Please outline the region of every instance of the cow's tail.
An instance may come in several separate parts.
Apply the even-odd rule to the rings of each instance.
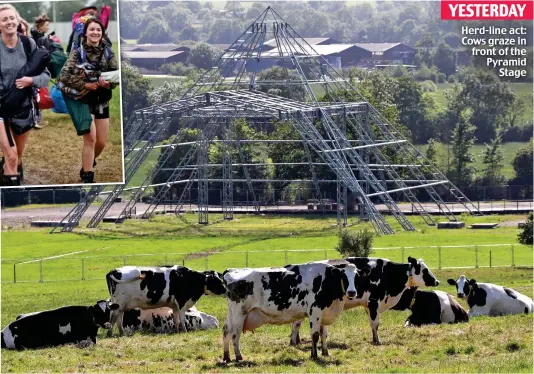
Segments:
[[[447,293],[450,302],[451,308],[454,314],[456,323],[463,322],[468,322],[469,320],[469,316],[466,310],[458,303],[456,299],[449,294]]]
[[[106,279],[108,290],[111,296],[113,295],[113,291],[112,286],[114,285],[113,283],[117,281],[112,277],[112,272],[110,272],[106,274]]]

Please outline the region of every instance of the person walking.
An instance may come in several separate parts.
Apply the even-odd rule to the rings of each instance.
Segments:
[[[22,158],[30,130],[35,124],[35,113],[33,101],[33,90],[32,86],[47,87],[49,82],[50,76],[46,68],[46,58],[50,56],[47,51],[39,51],[34,40],[18,33],[21,16],[11,4],[1,4],[0,9],[0,142],[0,146],[3,156],[1,170],[3,174],[1,184],[5,186],[16,186],[21,185],[23,178]]]
[[[78,135],[83,136],[82,167],[80,171],[80,179],[85,183],[95,183],[93,169],[96,165],[96,159],[103,151],[108,141],[110,121],[109,102],[112,96],[112,89],[117,85],[104,79],[101,75],[104,72],[119,70],[115,55],[105,40],[105,28],[99,20],[93,18],[86,21],[83,32],[82,40],[79,46],[72,50],[66,63],[60,73],[58,86],[61,90]]]

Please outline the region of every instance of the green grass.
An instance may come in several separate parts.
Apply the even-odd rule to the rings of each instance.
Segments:
[[[501,150],[503,157],[502,165],[503,167],[502,172],[505,177],[509,179],[515,176],[514,170],[511,164],[518,150],[527,145],[529,143],[517,142],[509,142],[501,144]],[[478,174],[481,175],[484,168],[483,159],[486,146],[485,144],[476,144],[470,149],[474,157],[474,162],[470,165],[475,168]],[[441,145],[438,150],[439,155],[438,160],[438,166],[443,172],[447,172],[447,150],[446,145]],[[424,154],[427,148],[427,144],[415,146]],[[450,158],[450,162],[452,162],[452,147],[449,154]]]
[[[334,218],[323,219],[319,218],[236,215],[236,219],[231,222],[221,220],[217,222],[217,215],[210,215],[212,224],[205,226],[186,224],[172,215],[157,217],[148,221],[142,220],[127,220],[123,225],[103,224],[101,230],[85,230],[79,233],[49,235],[45,229],[11,230],[2,233],[2,282],[13,282],[15,262],[16,281],[39,281],[41,262],[20,263],[47,257],[67,255],[59,258],[49,259],[42,262],[43,281],[82,279],[82,275],[87,279],[102,278],[110,268],[126,264],[153,265],[176,263],[200,270],[209,268],[221,271],[234,266],[247,266],[258,267],[267,264],[279,266],[286,264],[339,257],[334,249],[337,244],[337,231]],[[438,230],[434,227],[425,226],[418,217],[410,219],[417,229],[414,233],[402,231],[395,220],[388,216],[388,221],[399,234],[376,237],[374,243],[376,255],[398,261],[409,256],[423,258],[429,266],[436,268],[440,265],[444,267],[475,266],[477,259],[480,266],[489,266],[490,250],[493,266],[512,265],[512,250],[510,244],[516,243],[518,230],[515,225],[507,225],[491,230],[454,230],[452,236],[450,230]],[[525,217],[516,215],[500,215],[480,217],[462,217],[467,226],[472,223],[517,221]],[[527,246],[514,245],[515,265],[533,265],[532,250]],[[370,228],[370,223],[361,223],[351,217],[352,230]],[[500,246],[480,247],[477,251],[473,245],[504,244]],[[458,248],[441,248],[441,254],[436,246],[463,246]],[[194,214],[187,214],[188,219],[192,222],[197,218]],[[305,250],[296,252],[290,250]]]
[[[311,361],[309,329],[305,322],[301,330],[302,343],[300,347],[289,347],[290,326],[261,326],[254,334],[248,333],[241,336],[241,346],[246,362],[238,364],[223,365],[219,363],[222,356],[221,329],[157,336],[136,334],[131,337],[107,338],[101,329],[97,345],[88,349],[81,349],[71,346],[17,352],[4,350],[2,354],[2,368],[4,372],[90,372],[101,371],[126,372],[326,372],[532,372],[532,315],[520,315],[501,317],[480,317],[472,319],[469,324],[427,326],[420,328],[402,328],[409,312],[389,311],[382,315],[379,333],[383,344],[379,346],[372,346],[368,318],[361,307],[341,314],[337,322],[330,326],[328,339],[330,356]],[[8,324],[20,313],[57,307],[63,305],[89,305],[98,299],[108,297],[105,281],[79,281],[73,282],[34,284],[2,284],[2,326]],[[454,289],[443,282],[448,278],[464,273],[469,277],[505,285],[532,297],[532,269],[474,269],[462,271],[433,271],[442,282],[438,289],[453,293]],[[197,305],[198,309],[217,317],[221,327],[226,317],[226,304],[223,298],[204,296]]]

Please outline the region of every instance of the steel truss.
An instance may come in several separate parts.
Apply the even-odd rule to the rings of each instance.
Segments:
[[[260,205],[252,184],[269,181],[251,177],[249,167],[263,167],[264,163],[247,161],[242,144],[259,140],[240,139],[233,128],[235,119],[246,119],[250,125],[269,123],[274,126],[281,121],[289,122],[300,136],[300,140],[267,140],[263,143],[295,142],[295,147],[302,146],[306,159],[292,164],[309,168],[309,179],[317,199],[322,200],[320,184],[326,180],[317,177],[316,165],[326,166],[336,175],[338,224],[347,224],[348,191],[357,199],[361,217],[369,220],[379,234],[392,234],[393,229],[375,207],[376,203],[383,203],[404,230],[415,229],[401,212],[391,194],[401,194],[429,226],[435,223],[419,200],[415,191],[423,191],[451,221],[456,219],[439,193],[447,192],[474,214],[479,214],[478,209],[427,159],[318,53],[269,6],[236,40],[179,100],[135,111],[125,129],[126,185],[151,151],[161,148],[159,159],[141,184],[134,188],[130,198],[118,218],[128,217],[160,172],[170,172],[166,182],[158,185],[142,218],[150,218],[175,183],[183,186],[174,211],[179,214],[192,189],[197,187],[199,223],[208,224],[208,184],[222,181],[222,203],[224,219],[232,220],[234,205],[234,182],[244,182],[251,193],[255,210],[259,211]],[[87,201],[81,203],[65,218],[69,223],[63,230],[71,230],[100,191],[95,188],[89,192]],[[117,185],[89,223],[89,227],[97,227],[125,186]],[[264,61],[282,68],[284,77],[273,80],[257,79]],[[158,143],[172,121],[179,121],[180,129],[165,146]],[[209,146],[221,141],[222,164],[209,163]],[[169,163],[178,148],[187,145],[188,149],[176,164]],[[198,140],[185,142],[183,137],[191,129],[200,129]],[[222,178],[210,177],[209,170],[221,167]],[[318,99],[312,86],[323,88],[324,98]],[[244,179],[235,178],[236,167],[242,167]],[[275,48],[266,48],[265,41],[274,38]],[[234,150],[239,157],[238,161],[231,156]],[[282,97],[280,89],[287,90]],[[286,163],[273,163],[278,167]]]

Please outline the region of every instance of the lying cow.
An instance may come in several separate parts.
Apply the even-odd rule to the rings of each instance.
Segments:
[[[399,301],[406,290],[415,286],[438,286],[439,282],[421,259],[417,260],[408,256],[408,264],[395,263],[389,260],[381,258],[355,257],[350,257],[344,260],[331,260],[321,261],[317,263],[327,263],[337,267],[353,263],[359,270],[370,269],[369,277],[361,277],[357,286],[358,292],[357,297],[345,302],[344,308],[349,309],[360,306],[365,308],[369,317],[373,338],[373,344],[380,344],[378,332],[380,313],[393,308]],[[301,321],[293,322],[290,345],[297,345],[301,342],[299,332]]]
[[[307,316],[310,321],[312,343],[311,358],[317,358],[317,345],[320,335],[323,356],[328,356],[326,328],[321,327],[334,323],[342,311],[346,298],[353,299],[357,293],[355,283],[360,273],[353,264],[341,269],[320,262],[300,265],[289,265],[284,268],[230,269],[224,273],[224,280],[227,286],[227,297],[228,307],[227,318],[223,328],[223,361],[230,362],[229,343],[232,339],[237,362],[242,360],[239,341],[241,332],[252,331],[264,324],[288,324]]]
[[[462,275],[456,280],[448,278],[448,284],[456,286],[458,298],[467,298],[469,309],[468,313],[470,317],[482,315],[497,316],[502,315],[513,314],[532,313],[534,310],[534,304],[532,299],[512,289],[489,283],[479,283],[474,279],[469,279]]]
[[[123,318],[123,327],[126,333],[130,336],[134,331],[141,330],[153,333],[170,333],[176,331],[172,309],[167,307],[144,310],[138,308],[125,311]],[[187,331],[204,330],[218,328],[218,321],[215,317],[202,312],[193,307],[185,312],[185,323]]]
[[[69,306],[51,310],[20,315],[17,320],[11,323],[2,330],[1,337],[1,347],[11,349],[38,348],[73,343],[85,346],[96,344],[96,338],[99,327],[107,329],[111,328],[110,319],[111,312],[120,306],[101,299],[94,306]]]
[[[409,309],[412,313],[407,319],[404,326],[418,326],[430,324],[453,323],[469,322],[468,314],[452,295],[442,291],[428,291],[418,290],[417,287],[412,287],[404,292],[400,301],[391,309],[396,310],[404,310]]]
[[[180,326],[183,331],[187,331],[185,320],[185,313],[190,308],[205,294],[223,295],[226,291],[222,279],[222,274],[212,271],[199,272],[178,265],[170,267],[146,267],[126,266],[112,270],[106,276],[108,288],[113,302],[118,304],[119,308],[113,313],[111,321],[112,327],[108,332],[108,336],[112,335],[113,326],[117,322],[120,335],[123,336],[123,315],[126,310],[138,308],[145,309],[150,309],[162,307],[170,307],[173,311],[173,315],[176,332]]]

